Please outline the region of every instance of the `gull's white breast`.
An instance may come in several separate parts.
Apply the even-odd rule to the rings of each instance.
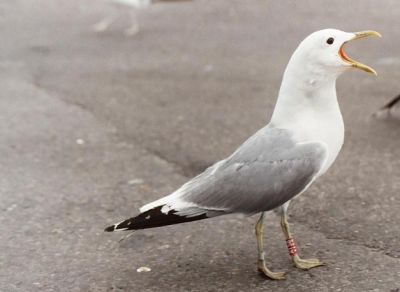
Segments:
[[[329,111],[325,111],[319,112],[312,109],[306,109],[310,112],[304,115],[301,119],[294,121],[295,134],[294,138],[299,142],[320,142],[325,144],[328,150],[327,158],[321,170],[318,175],[319,176],[326,172],[336,159],[342,147],[344,140],[344,124],[338,105],[337,108],[333,108]]]
[[[311,96],[307,93],[290,88],[284,87],[277,102],[271,122],[274,126],[291,130],[294,136],[295,141],[299,143],[310,142],[318,142],[322,143],[327,147],[328,153],[327,158],[321,170],[318,175],[319,176],[326,172],[335,160],[340,151],[344,141],[344,123],[336,96],[336,92],[334,84],[323,90],[313,92]]]

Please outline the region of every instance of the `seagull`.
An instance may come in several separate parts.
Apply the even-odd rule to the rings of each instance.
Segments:
[[[284,74],[276,105],[270,122],[252,136],[227,158],[216,163],[169,195],[141,207],[138,215],[108,227],[104,231],[133,230],[152,228],[204,219],[234,213],[250,215],[262,213],[255,226],[258,249],[258,270],[270,279],[284,279],[284,272],[273,272],[267,267],[263,247],[263,225],[265,212],[281,207],[281,218],[280,223],[284,234],[291,259],[296,267],[305,270],[325,264],[317,259],[300,259],[288,222],[288,207],[293,198],[305,192],[310,185],[328,170],[338,155],[344,141],[344,125],[336,94],[336,80],[339,75],[350,69],[357,68],[376,75],[373,69],[350,58],[344,53],[343,46],[350,41],[369,36],[381,36],[378,32],[371,30],[349,33],[334,29],[325,29],[311,34],[301,43],[291,57]]]
[[[399,95],[393,99],[388,103],[380,109],[375,113],[375,116],[380,116],[385,113],[391,114],[393,108],[394,108],[396,104],[400,103],[400,95]]]
[[[133,36],[139,32],[139,24],[137,19],[137,15],[138,11],[145,9],[153,3],[162,1],[166,2],[179,1],[190,1],[188,0],[105,0],[112,4],[121,10],[127,11],[129,15],[130,21],[130,27],[125,30],[125,36]],[[114,13],[103,19],[92,27],[95,32],[102,32],[106,30],[119,16],[116,10]]]

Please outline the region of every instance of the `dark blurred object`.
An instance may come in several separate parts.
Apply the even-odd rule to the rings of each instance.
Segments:
[[[384,114],[388,114],[390,115],[392,110],[394,106],[400,102],[400,95],[399,95],[393,99],[388,103],[380,109],[375,113],[375,116],[380,116]]]

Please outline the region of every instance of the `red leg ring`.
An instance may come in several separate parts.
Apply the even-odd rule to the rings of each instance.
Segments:
[[[294,240],[293,238],[289,238],[287,239],[286,240],[287,245],[289,252],[290,256],[292,256],[298,253],[297,252],[297,251]]]

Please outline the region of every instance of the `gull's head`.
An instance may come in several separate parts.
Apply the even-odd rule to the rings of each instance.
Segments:
[[[352,59],[345,54],[343,48],[346,43],[358,39],[369,36],[381,36],[378,32],[370,30],[358,32],[350,33],[334,29],[325,29],[313,33],[306,38],[298,47],[292,58],[297,67],[302,67],[303,70],[317,74],[326,74],[327,76],[331,75],[336,77],[348,69],[357,68],[376,75],[376,72],[370,67]]]

